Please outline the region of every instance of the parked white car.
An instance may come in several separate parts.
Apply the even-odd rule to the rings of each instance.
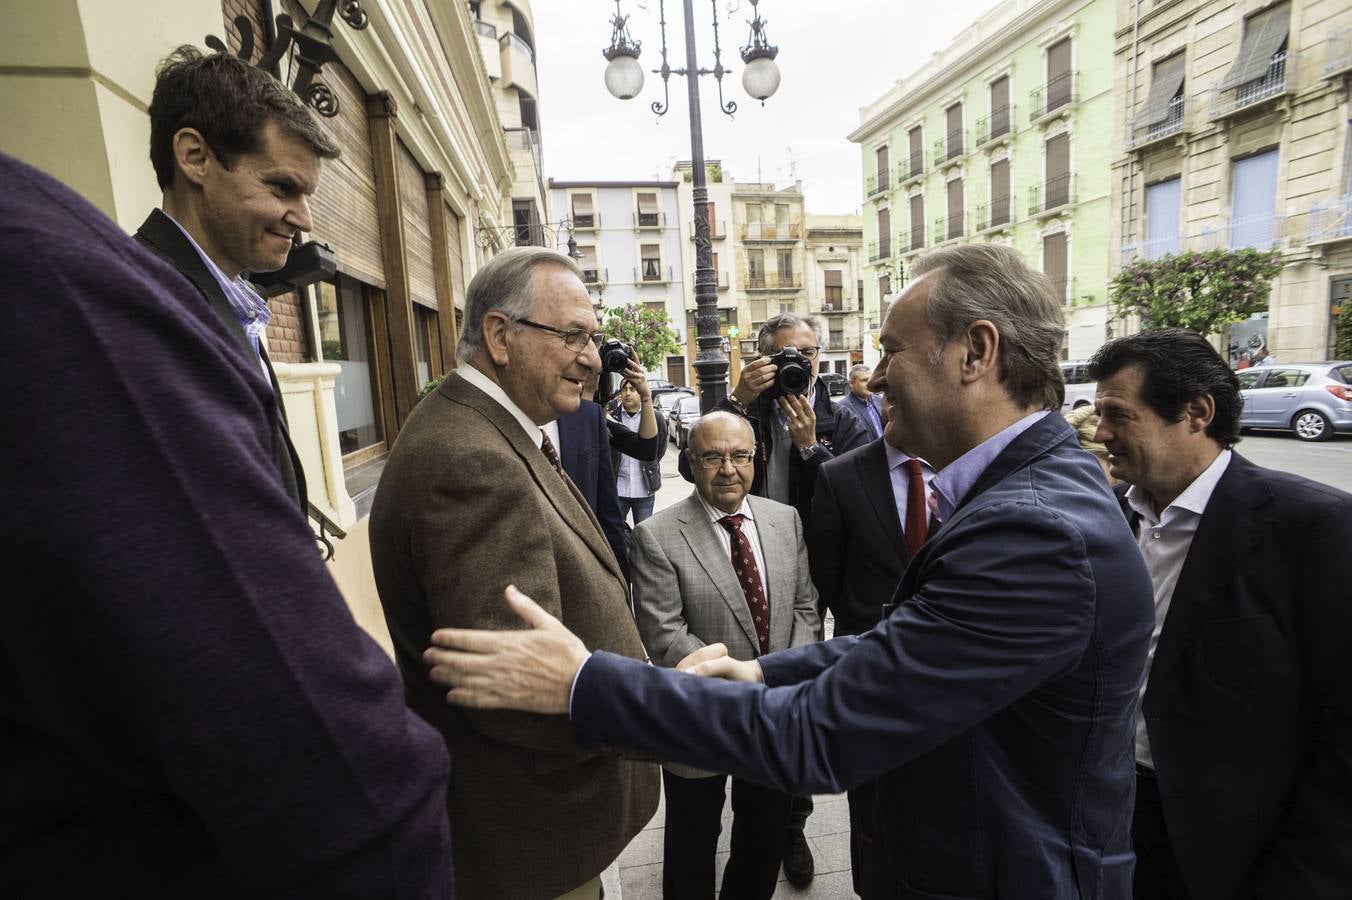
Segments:
[[[1060,364],[1065,386],[1065,397],[1062,407],[1062,412],[1067,412],[1080,407],[1094,404],[1097,382],[1089,380],[1087,360],[1078,361],[1065,361]]]

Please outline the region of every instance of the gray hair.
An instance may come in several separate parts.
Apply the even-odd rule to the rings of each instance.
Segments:
[[[912,268],[913,279],[934,271],[939,273],[929,288],[926,316],[942,347],[957,337],[975,320],[989,320],[999,333],[1000,378],[1012,400],[1025,407],[1059,409],[1065,393],[1059,362],[1064,333],[1064,317],[1048,276],[1029,267],[1017,251],[999,244],[968,244],[942,249],[923,256]]]
[[[863,364],[857,364],[850,368],[848,376],[852,381],[855,375],[861,372],[872,375],[872,368]]]
[[[792,328],[805,324],[812,328],[818,345],[823,345],[823,332],[820,322],[814,317],[803,317],[792,314],[782,314],[769,318],[761,327],[758,334],[758,351],[761,356],[773,355],[776,351],[774,342],[776,334],[783,329]]]
[[[463,321],[456,350],[457,360],[462,363],[468,362],[484,348],[483,327],[486,314],[499,311],[513,321],[530,317],[536,300],[529,289],[534,270],[541,265],[562,266],[581,278],[580,270],[574,260],[553,250],[534,245],[508,248],[492,258],[479,269],[468,286]]]
[[[687,437],[687,453],[693,457],[695,444],[706,423],[730,420],[740,423],[751,437],[752,450],[755,451],[755,433],[747,419],[726,411],[717,410],[703,415],[693,423]]]

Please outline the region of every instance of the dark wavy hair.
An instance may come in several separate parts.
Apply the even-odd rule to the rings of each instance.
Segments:
[[[1209,394],[1215,405],[1215,414],[1205,433],[1226,448],[1232,447],[1239,439],[1239,420],[1243,404],[1237,377],[1220,355],[1204,337],[1191,330],[1170,328],[1147,331],[1108,342],[1097,351],[1089,363],[1088,374],[1093,381],[1107,378],[1132,365],[1140,366],[1143,372],[1142,400],[1161,417],[1170,422],[1181,421],[1188,402]]]
[[[320,158],[333,159],[339,155],[339,147],[322,129],[298,97],[266,72],[228,53],[205,53],[190,45],[183,45],[163,60],[156,69],[156,81],[148,113],[151,120],[150,157],[160,188],[171,186],[176,168],[173,151],[173,136],[184,127],[199,130],[214,155],[229,169],[239,156],[260,150],[262,133],[269,122],[276,122],[284,132],[305,142]]]

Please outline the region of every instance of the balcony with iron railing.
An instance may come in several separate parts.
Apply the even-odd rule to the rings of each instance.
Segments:
[[[727,237],[726,220],[717,220],[710,219],[708,223],[710,230],[710,236],[711,240],[722,240]],[[696,239],[696,233],[695,224],[692,220],[689,224],[690,238],[692,241]]]
[[[1183,237],[1178,234],[1173,234],[1142,241],[1132,242],[1123,244],[1121,248],[1121,265],[1125,267],[1136,259],[1151,260],[1159,259],[1165,256],[1178,254],[1183,248]]]
[[[1323,72],[1326,78],[1338,77],[1352,72],[1352,26],[1330,33],[1326,39]]]
[[[798,273],[788,272],[769,272],[758,274],[748,274],[743,280],[743,290],[797,290],[802,288],[801,278]]]
[[[941,243],[947,241],[964,237],[966,233],[966,217],[965,212],[959,211],[943,216],[936,217],[934,221],[934,234],[941,237],[937,238]]]
[[[889,259],[892,254],[892,247],[890,239],[885,239],[881,241],[870,242],[868,246],[868,258],[870,263],[875,263],[880,261]]]
[[[978,149],[987,149],[996,147],[1009,141],[1016,132],[1016,106],[1011,104],[994,110],[986,116],[978,118],[976,124],[976,144]]]
[[[897,178],[899,187],[905,187],[910,183],[923,177],[925,171],[924,156],[922,152],[917,152],[901,160],[897,166]]]
[[[926,236],[923,227],[901,231],[898,235],[898,246],[902,254],[910,254],[923,250],[926,244]]]
[[[1049,179],[1045,183],[1031,186],[1028,190],[1028,208],[1030,216],[1039,217],[1054,215],[1075,203],[1074,182],[1074,174],[1066,174]]]
[[[837,352],[862,349],[859,336],[851,336],[843,334],[829,334],[825,349],[829,352]]]
[[[643,260],[641,267],[633,269],[635,284],[667,284],[673,280],[673,270],[671,266],[662,266],[658,260]]]
[[[1078,103],[1078,72],[1071,70],[1048,79],[1044,85],[1030,92],[1030,124],[1035,126],[1042,124],[1071,109]]]
[[[1211,119],[1218,120],[1272,102],[1294,91],[1298,54],[1288,49],[1274,53],[1265,72],[1261,77],[1236,85],[1228,85],[1223,82],[1211,86]]]
[[[884,168],[866,176],[866,198],[873,198],[874,196],[881,195],[890,190],[890,174],[889,169]]]
[[[665,213],[661,212],[652,212],[636,211],[632,215],[633,227],[635,230],[650,229],[662,229],[666,227]]]
[[[976,229],[978,233],[1009,226],[1012,221],[1012,200],[1010,196],[993,198],[990,202],[978,204],[976,212]]]
[[[590,267],[581,268],[583,284],[590,285],[607,284],[609,280],[608,269],[604,268]]]
[[[795,241],[801,239],[802,232],[800,223],[743,223],[741,230],[741,238],[745,241]]]
[[[827,315],[837,315],[850,314],[858,312],[858,306],[854,298],[846,296],[842,293],[838,298],[827,298],[819,301],[813,305],[812,312]]]
[[[1144,116],[1136,117],[1127,121],[1126,129],[1128,150],[1138,150],[1178,135],[1187,134],[1186,127],[1187,98],[1181,94],[1170,100],[1164,118],[1147,123]]]
[[[1312,204],[1307,217],[1306,243],[1311,246],[1352,239],[1352,194]]]
[[[1251,248],[1261,250],[1279,249],[1288,245],[1292,239],[1292,220],[1282,214],[1270,212],[1240,218],[1224,224],[1212,225],[1190,234],[1168,235],[1154,239],[1122,243],[1120,254],[1121,265],[1125,266],[1138,259],[1157,259],[1168,254],[1195,251]],[[1328,219],[1322,219],[1319,227],[1336,230],[1337,226]],[[1328,208],[1336,215],[1337,203],[1333,200]],[[1313,227],[1307,220],[1307,231]]]
[[[963,156],[967,142],[965,129],[957,129],[934,141],[933,149],[934,163],[936,167],[940,167],[953,164]]]
[[[1070,276],[1062,276],[1055,278],[1050,278],[1054,297],[1066,308],[1074,305],[1074,292],[1075,278]]]
[[[574,231],[595,231],[600,229],[601,225],[601,217],[599,213],[594,212],[581,214],[574,212],[571,222]]]

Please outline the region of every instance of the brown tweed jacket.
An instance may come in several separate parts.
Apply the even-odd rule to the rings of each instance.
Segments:
[[[506,409],[454,373],[414,409],[389,454],[370,516],[370,542],[376,580],[411,707],[444,735],[452,760],[449,806],[457,895],[468,900],[554,898],[598,875],[656,813],[658,767],[579,750],[565,716],[462,710],[447,705],[443,689],[430,683],[421,656],[435,627],[517,628],[523,625],[503,604],[502,590],[515,584],[593,648],[646,658],[628,606],[627,586],[598,523],[575,488],[560,477]]]

